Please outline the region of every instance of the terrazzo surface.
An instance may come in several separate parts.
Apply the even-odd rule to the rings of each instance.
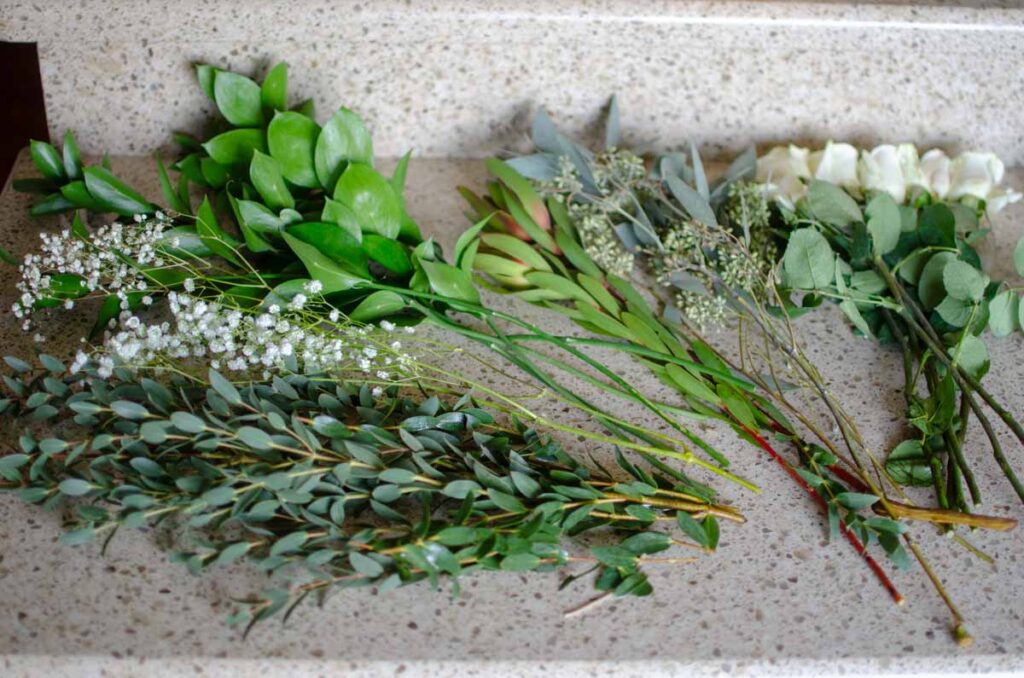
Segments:
[[[541,0],[532,2],[436,0],[335,0],[247,1],[77,0],[73,2],[6,0],[0,4],[0,40],[38,42],[50,129],[55,136],[76,129],[84,151],[142,155],[168,141],[168,129],[194,130],[210,110],[187,64],[199,60],[256,74],[283,57],[291,63],[295,92],[329,103],[346,102],[363,114],[377,131],[378,155],[399,156],[411,147],[423,157],[482,157],[522,142],[521,122],[535,106],[545,106],[573,134],[592,126],[610,95],[618,93],[632,146],[659,145],[691,138],[709,152],[730,153],[749,143],[798,138],[821,140],[831,136],[864,144],[908,139],[954,147],[967,143],[999,153],[1011,164],[1024,164],[1024,136],[1020,114],[1024,98],[1024,10],[1019,2],[859,3],[768,2],[656,2]]]
[[[418,586],[387,593],[358,589],[331,598],[323,609],[300,607],[285,627],[274,621],[257,627],[246,641],[223,623],[233,599],[261,589],[267,580],[244,564],[193,576],[167,558],[178,534],[168,527],[120,535],[103,554],[96,545],[71,548],[57,545],[61,517],[0,495],[0,675],[147,675],[270,673],[284,675],[533,675],[552,671],[577,676],[736,675],[1007,671],[1024,669],[1024,539],[1020,533],[971,535],[996,561],[990,567],[930,530],[919,530],[925,550],[966,614],[976,641],[972,649],[959,649],[950,639],[947,614],[918,569],[893,575],[909,603],[897,608],[845,543],[825,544],[827,528],[816,508],[776,465],[730,435],[701,426],[703,435],[730,455],[737,472],[762,484],[761,496],[723,486],[723,499],[745,511],[749,523],[724,529],[720,549],[692,565],[652,569],[653,597],[611,601],[570,619],[562,614],[594,595],[586,582],[558,591],[558,575],[482,574],[466,577],[460,597]],[[889,449],[901,436],[901,370],[896,356],[855,338],[832,309],[799,322],[811,352],[876,449]],[[480,186],[484,170],[476,160],[413,160],[406,200],[425,233],[435,234],[448,251],[464,223],[454,185]],[[34,246],[37,230],[57,228],[55,219],[34,221],[26,216],[28,200],[6,188],[0,199],[0,245],[18,254]],[[988,385],[1018,412],[1024,410],[1024,383],[1019,362],[1024,340],[1019,336],[995,342]],[[1020,506],[979,443],[976,466],[988,513],[1021,516]],[[5,353],[26,354],[31,343],[15,329],[9,312],[14,274],[7,268],[0,270],[0,341]],[[998,216],[988,255],[1002,258],[997,274],[1007,274],[1007,248],[1024,229],[1024,208],[1019,203]],[[148,158],[114,158],[115,170],[152,197],[160,195]],[[60,340],[46,346],[51,354],[69,350],[91,321],[85,314],[61,316]],[[672,397],[621,355],[597,356],[660,399]],[[486,301],[568,334],[573,328],[531,308],[489,295]],[[460,355],[452,364],[470,376],[501,385],[501,377]],[[565,439],[569,450],[607,460],[611,451]],[[539,409],[574,421],[574,415],[551,403]],[[615,412],[656,425],[606,399]],[[24,153],[13,175],[30,174]],[[1020,460],[1019,448],[1006,437],[1003,445]],[[1024,174],[1015,172],[1010,180],[1020,190]]]

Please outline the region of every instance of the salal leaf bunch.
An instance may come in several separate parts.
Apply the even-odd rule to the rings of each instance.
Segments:
[[[32,142],[32,159],[43,177],[20,182],[15,187],[47,194],[31,209],[35,216],[77,209],[126,217],[164,212],[173,216],[176,227],[166,237],[192,258],[216,260],[224,293],[249,302],[258,287],[275,302],[292,299],[310,279],[318,281],[335,306],[361,322],[411,314],[394,292],[376,289],[383,285],[476,302],[476,292],[465,273],[445,263],[439,246],[424,238],[406,209],[403,194],[409,156],[404,157],[390,176],[383,176],[374,166],[372,138],[362,118],[342,106],[321,125],[317,122],[311,100],[292,106],[288,96],[288,69],[284,62],[271,68],[261,84],[244,75],[205,64],[196,66],[199,83],[219,114],[207,139],[177,134],[183,155],[169,168],[178,175],[174,181],[157,157],[164,204],[158,207],[113,174],[107,161],[95,167],[84,164],[72,133],[66,135],[62,152],[43,142]],[[158,283],[173,286],[181,282],[165,275]],[[87,240],[89,229],[80,221],[75,228]]]
[[[19,423],[20,438],[11,440],[0,460],[0,487],[31,503],[54,509],[71,499],[73,507],[62,542],[75,545],[98,539],[107,542],[119,531],[173,520],[188,532],[187,548],[174,557],[196,573],[244,558],[274,578],[272,587],[248,600],[231,621],[255,623],[312,595],[319,598],[342,588],[373,585],[386,590],[427,579],[433,587],[475,571],[552,571],[576,560],[592,564],[600,590],[616,595],[648,595],[652,590],[642,565],[689,561],[652,555],[680,544],[711,550],[718,542],[719,520],[743,521],[737,512],[691,492],[674,471],[653,459],[648,471],[618,455],[618,473],[584,467],[554,441],[514,420],[504,424],[467,394],[450,404],[435,397],[410,398],[392,388],[377,394],[368,385],[301,376],[235,384],[212,369],[207,378],[152,379],[119,368],[111,378],[100,377],[92,363],[71,375],[55,357],[43,356],[37,367],[10,357],[2,410]],[[573,556],[564,538],[600,528],[611,528],[610,538]],[[678,524],[681,539],[654,527],[665,520]],[[49,425],[44,438],[35,431],[38,421]]]

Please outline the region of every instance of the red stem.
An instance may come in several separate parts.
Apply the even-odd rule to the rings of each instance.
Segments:
[[[896,604],[901,605],[905,600],[877,561],[867,552],[866,548],[856,535],[848,527],[840,517],[839,524],[840,529],[854,549],[865,561]],[[828,510],[828,505],[824,498],[800,476],[770,444],[756,432],[741,423],[736,422],[738,426],[756,441],[760,447],[772,457],[808,494],[812,496],[823,509]]]

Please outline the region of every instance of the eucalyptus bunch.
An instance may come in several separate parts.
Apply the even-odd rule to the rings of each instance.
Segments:
[[[855,422],[829,392],[827,382],[804,354],[789,316],[797,312],[777,274],[778,239],[769,225],[770,211],[761,189],[742,180],[754,177],[755,155],[752,148],[733,163],[716,184],[710,184],[695,148],[688,156],[673,153],[648,161],[618,147],[617,109],[613,99],[603,152],[594,153],[564,137],[542,112],[534,121],[535,154],[487,164],[495,178],[484,198],[463,190],[475,218],[494,213],[480,237],[473,265],[495,288],[563,313],[601,339],[589,340],[636,354],[644,364],[686,399],[687,408],[728,423],[742,436],[757,442],[827,509],[832,532],[843,531],[860,554],[874,540],[901,566],[908,564],[904,543],[922,564],[953,613],[959,638],[967,639],[960,616],[901,519],[923,520],[946,525],[961,523],[1007,530],[1014,521],[916,507],[893,498],[891,485],[878,480]],[[738,322],[740,362],[731,360],[701,335],[704,325]],[[796,386],[823,404],[843,438],[842,450],[792,397]],[[619,276],[629,275],[638,260],[649,264],[658,284],[647,286],[650,295],[667,303],[663,316],[655,313],[642,295]],[[772,438],[793,444],[798,462],[790,464],[771,445]],[[871,557],[867,562],[897,601],[902,599]],[[806,440],[787,414],[813,435]],[[877,515],[863,518],[857,510],[873,507]],[[731,383],[721,380],[722,373],[737,379]]]
[[[4,377],[7,393],[0,406],[20,428],[17,447],[0,456],[2,487],[27,501],[50,509],[72,499],[75,507],[61,541],[74,545],[102,538],[105,545],[120,530],[173,521],[187,529],[192,546],[174,557],[195,572],[245,558],[277,579],[277,585],[251,598],[229,621],[253,624],[311,596],[321,599],[342,588],[373,585],[385,590],[426,579],[434,586],[478,570],[551,571],[573,562],[591,563],[599,589],[612,596],[650,594],[644,564],[685,562],[692,559],[652,556],[677,545],[709,551],[717,545],[720,519],[741,523],[740,513],[687,492],[676,472],[654,459],[649,472],[618,456],[619,477],[581,465],[555,442],[515,419],[505,424],[467,393],[450,405],[436,397],[413,398],[392,387],[375,395],[370,386],[308,374],[235,384],[213,369],[205,378],[178,374],[170,378],[150,378],[122,368],[105,377],[91,361],[72,374],[56,358],[41,356],[41,367],[6,357],[13,373]],[[615,537],[579,556],[570,555],[563,538],[600,528],[611,528]],[[677,539],[653,527],[675,521],[687,539]],[[45,421],[49,437],[36,438],[33,424]]]

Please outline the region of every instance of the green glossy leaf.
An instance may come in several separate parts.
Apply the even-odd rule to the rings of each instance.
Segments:
[[[334,188],[333,199],[351,209],[364,233],[375,233],[389,239],[396,239],[400,232],[402,211],[398,198],[388,181],[370,166],[358,163],[351,163],[342,175]]]
[[[267,128],[267,143],[272,157],[280,163],[282,172],[286,179],[296,185],[308,188],[314,188],[320,185],[316,174],[314,160],[314,150],[321,132],[315,121],[299,113],[278,111]]]
[[[371,294],[361,301],[353,310],[348,313],[348,317],[357,322],[370,322],[393,315],[402,311],[406,306],[405,300],[395,292],[380,290]]]
[[[322,221],[334,223],[342,227],[358,242],[362,242],[362,231],[355,213],[347,206],[328,197],[324,197],[324,205],[321,216]]]
[[[356,240],[343,228],[335,224],[326,222],[306,222],[287,226],[284,232],[314,247],[322,254],[330,258],[342,268],[365,279],[369,279],[369,271],[367,267],[367,255],[361,243]]]
[[[288,66],[284,61],[273,66],[267,74],[260,88],[260,97],[263,108],[278,111],[287,111]]]
[[[203,144],[203,148],[214,161],[224,166],[239,165],[250,163],[254,150],[266,152],[266,142],[265,135],[262,129],[234,129],[215,136]]]
[[[106,169],[101,167],[90,167],[83,170],[85,184],[89,192],[96,201],[106,209],[119,215],[128,216],[139,214],[147,214],[155,210],[153,205]]]
[[[844,507],[851,510],[860,510],[871,506],[879,501],[878,497],[871,494],[851,492],[842,492],[835,495],[835,500]]]
[[[413,273],[413,266],[405,246],[394,240],[376,234],[368,233],[363,238],[363,248],[367,257],[387,269],[390,275],[403,278]]]
[[[237,264],[236,248],[240,245],[238,241],[221,229],[209,201],[209,197],[205,197],[197,213],[196,232],[201,240],[211,251],[225,259]]]
[[[323,285],[323,293],[328,294],[349,289],[365,282],[365,278],[353,274],[311,245],[287,233],[283,233],[283,239],[304,264],[311,279],[320,281]]]
[[[83,164],[80,151],[75,136],[70,129],[65,131],[63,139],[63,147],[62,151],[64,172],[70,180],[83,178]]]
[[[708,534],[700,523],[689,514],[683,511],[677,511],[677,523],[682,531],[696,543],[706,548],[709,546]]]
[[[52,145],[44,141],[30,140],[30,155],[32,160],[36,167],[44,177],[56,181],[63,180],[66,176],[62,157]]]
[[[344,107],[339,109],[325,125],[316,142],[314,154],[315,171],[321,186],[327,190],[333,190],[347,163],[354,163],[372,165],[373,157],[372,139],[362,119],[355,113]]]
[[[222,115],[233,125],[240,127],[257,127],[262,124],[261,93],[260,87],[251,79],[239,74],[227,71],[218,71],[215,76],[213,82],[214,99]]]
[[[480,298],[469,274],[460,269],[444,263],[424,260],[420,260],[420,264],[423,268],[432,289],[438,296],[479,304]]]
[[[285,208],[293,208],[295,204],[294,199],[287,186],[279,163],[272,157],[256,150],[253,155],[250,167],[250,180],[268,207],[273,210],[279,210]]]

